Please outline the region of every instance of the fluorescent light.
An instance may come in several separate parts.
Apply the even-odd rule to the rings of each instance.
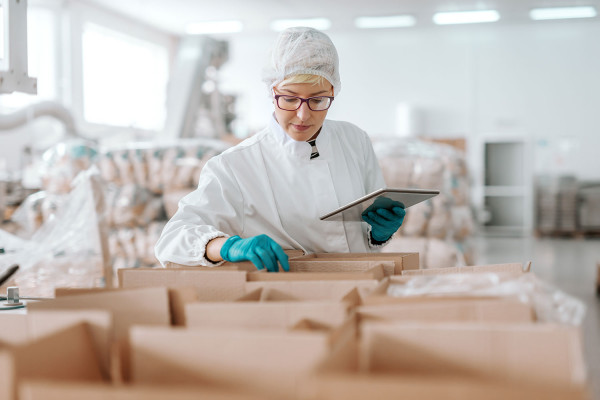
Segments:
[[[315,29],[324,30],[328,30],[331,26],[331,21],[326,18],[310,18],[306,19],[283,19],[275,20],[270,23],[270,28],[275,31],[282,31],[288,28],[293,27],[299,26],[306,27],[311,27]]]
[[[367,17],[359,17],[355,19],[355,26],[362,29],[383,28],[406,27],[414,26],[416,24],[416,20],[414,16],[410,15],[398,15],[394,16],[389,16]]]
[[[531,19],[536,20],[563,19],[574,18],[589,18],[596,17],[597,13],[595,8],[591,6],[583,6],[579,7],[564,7],[542,8],[532,9],[529,14]]]
[[[501,18],[497,10],[485,10],[483,11],[448,12],[440,12],[433,15],[433,22],[439,25],[452,24],[479,23],[488,22],[494,22],[499,20]]]
[[[226,33],[231,33],[240,32],[243,28],[243,24],[241,21],[233,20],[227,21],[207,21],[191,23],[186,26],[186,33],[191,34],[203,34]]]

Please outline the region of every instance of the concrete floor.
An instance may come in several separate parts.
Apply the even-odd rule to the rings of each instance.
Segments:
[[[584,349],[593,399],[600,400],[600,297],[596,293],[596,283],[598,271],[597,263],[600,263],[600,239],[552,239],[528,237],[509,238],[503,237],[490,237],[480,236],[473,241],[476,249],[476,263],[480,265],[513,262],[532,262],[532,270],[538,277],[553,284],[565,292],[583,301],[587,307],[586,317],[583,323]]]

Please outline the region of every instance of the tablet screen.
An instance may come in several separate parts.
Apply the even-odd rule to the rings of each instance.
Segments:
[[[337,219],[341,219],[342,215],[347,216],[351,215],[353,219],[359,218],[363,211],[370,207],[374,208],[378,208],[382,207],[390,209],[395,206],[399,205],[406,209],[411,206],[431,198],[439,194],[439,190],[416,189],[382,188],[341,207],[326,214],[320,217],[321,220]],[[350,209],[355,212],[349,213]]]

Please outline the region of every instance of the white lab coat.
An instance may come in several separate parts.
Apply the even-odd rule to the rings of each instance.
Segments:
[[[198,188],[180,201],[178,210],[165,227],[155,247],[156,256],[163,266],[173,263],[188,265],[215,265],[205,258],[206,244],[214,238],[238,235],[244,238],[266,234],[285,249],[301,249],[307,253],[326,252],[368,252],[379,247],[369,243],[370,226],[358,218],[354,220],[319,220],[320,216],[384,186],[384,179],[369,138],[365,132],[350,123],[325,120],[316,142],[320,156],[310,160],[311,146],[306,142],[295,141],[288,136],[275,119],[271,118],[269,126],[260,132],[208,161],[201,172]]]

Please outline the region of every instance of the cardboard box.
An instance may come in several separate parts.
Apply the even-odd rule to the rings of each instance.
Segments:
[[[253,272],[257,271],[257,269],[252,262],[248,261],[242,262],[235,262],[237,263],[225,262],[217,266],[204,266],[200,265],[194,266],[188,266],[180,264],[168,262],[167,265],[168,268],[179,268],[188,269],[193,268],[198,270],[211,271],[240,271]],[[292,260],[305,255],[305,253],[301,250],[292,249],[284,250],[284,251],[288,256],[288,260]]]
[[[534,321],[535,316],[531,306],[512,299],[507,300],[501,299],[457,299],[447,298],[441,301],[434,301],[414,302],[403,304],[391,304],[364,306],[358,307],[356,312],[360,321],[432,322],[470,322],[493,323],[526,323]]]
[[[113,355],[121,360],[120,364],[111,364],[111,377],[117,380],[121,379],[128,380],[129,376],[128,344],[129,328],[134,324],[169,326],[171,322],[170,306],[167,288],[145,288],[143,289],[119,290],[110,290],[98,293],[67,296],[49,300],[32,303],[28,306],[31,313],[40,310],[95,310],[99,309],[109,311],[113,317],[113,336],[115,340],[115,348],[110,351],[118,353]]]
[[[308,301],[304,302],[284,301],[258,301],[253,302],[209,303],[193,303],[185,305],[187,328],[203,327],[242,328],[261,328],[288,329],[296,325],[301,321],[307,319],[323,325],[340,326],[350,315],[352,307],[349,303],[336,301]]]
[[[0,386],[0,400],[15,400],[17,382],[26,379],[44,379],[58,381],[74,381],[101,382],[103,377],[99,361],[96,354],[88,325],[83,323],[76,324],[33,341],[15,346],[0,346]]]
[[[476,266],[468,266],[444,268],[438,268],[403,271],[401,275],[426,275],[449,274],[472,273],[497,273],[510,274],[516,276],[520,276],[521,274],[530,272],[531,266],[531,261],[525,265],[520,263],[515,263],[495,264]]]
[[[546,324],[475,324],[381,323],[369,322],[361,325],[361,346],[359,356],[360,371],[424,375],[492,378],[507,382],[515,383],[583,387],[586,382],[586,371],[579,328]]]
[[[535,399],[554,400],[590,400],[589,394],[584,388],[558,387],[551,385],[512,384],[508,385],[504,382],[494,380],[436,376],[402,376],[395,374],[360,374],[326,373],[322,372],[310,378],[302,385],[303,391],[301,398],[305,400],[362,400],[366,399],[389,400],[505,400],[531,400]]]
[[[87,323],[93,341],[96,354],[99,359],[103,376],[106,380],[110,378],[110,361],[109,357],[110,347],[113,342],[112,331],[112,314],[106,311],[100,310],[70,311],[58,310],[38,311],[21,314],[0,314],[0,340],[6,344],[13,345],[25,344],[42,338],[82,322]]]
[[[167,287],[171,288],[182,287],[196,287],[198,295],[198,301],[228,301],[236,299],[245,294],[246,272],[231,270],[201,269],[194,267],[172,269],[166,268],[127,268],[118,270],[119,284],[120,288],[128,288]]]
[[[307,330],[253,329],[246,330],[217,328],[187,329],[176,328],[134,327],[131,332],[133,371],[133,381],[137,384],[206,384],[219,385],[271,395],[277,398],[294,398],[299,380],[328,356],[341,348],[350,341],[355,340],[355,320],[351,319],[340,327],[332,330],[326,329],[318,329],[318,324],[306,324],[314,329]]]
[[[332,271],[324,270],[319,266],[308,264],[299,269],[297,264],[291,263],[289,272],[279,272],[273,273],[265,271],[253,272],[247,273],[247,281],[315,281],[338,280],[380,280],[384,278],[383,266],[380,263],[365,270],[348,270]]]
[[[376,280],[334,280],[332,281],[255,281],[246,283],[246,293],[252,293],[259,289],[267,290],[273,295],[277,295],[279,299],[312,300],[341,300],[347,296],[356,289],[371,290],[375,289],[380,282]]]
[[[350,265],[359,261],[366,261],[377,262],[392,261],[393,265],[385,263],[384,271],[386,276],[395,275],[400,275],[402,271],[419,269],[419,253],[315,253],[299,257],[292,260],[296,264],[307,261],[320,265],[325,269],[333,269],[341,262],[349,262]]]
[[[94,383],[82,383],[38,381],[25,381],[19,385],[19,400],[108,400],[196,400],[200,399],[221,400],[258,400],[265,399],[265,397],[241,393],[230,390],[207,387],[186,387],[135,385],[118,386]]]

